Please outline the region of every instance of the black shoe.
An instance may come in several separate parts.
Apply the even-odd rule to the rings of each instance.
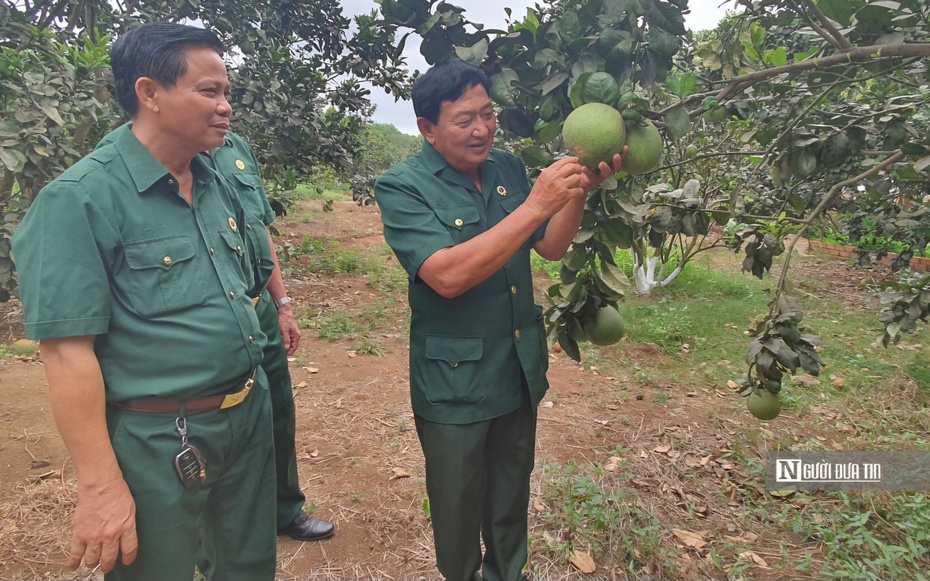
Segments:
[[[320,519],[312,517],[302,511],[285,527],[279,530],[278,533],[287,535],[294,539],[301,541],[314,541],[326,539],[333,536],[335,528],[333,523]]]

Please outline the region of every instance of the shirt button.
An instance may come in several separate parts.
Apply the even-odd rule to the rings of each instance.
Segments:
[[[253,336],[249,336],[248,339],[250,343],[254,343],[254,338]]]
[[[456,219],[454,223],[455,223],[456,226],[461,227],[463,224],[464,223],[462,219]]]
[[[231,298],[235,298],[235,294],[232,290],[231,292],[230,290],[229,295]]]
[[[517,294],[517,288],[516,286],[512,286],[511,289],[512,294],[515,295]]]
[[[246,224],[246,228],[249,232],[251,230],[251,226],[250,224]]]
[[[236,250],[238,254],[242,255],[242,247],[237,245]]]
[[[212,247],[211,249],[210,247],[209,252],[212,255],[214,255],[215,251]]]
[[[169,256],[165,256],[167,257],[164,257],[163,261],[166,266],[170,266],[172,264],[172,260]]]
[[[520,339],[520,331],[518,328],[516,331],[515,329],[514,336],[517,341],[518,340]]]
[[[175,185],[175,180],[171,179],[169,179],[167,183],[170,185]]]

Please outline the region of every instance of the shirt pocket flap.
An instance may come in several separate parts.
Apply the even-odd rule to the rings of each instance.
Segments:
[[[186,237],[167,237],[129,243],[124,246],[124,252],[128,266],[134,270],[139,270],[157,268],[167,270],[176,264],[192,259],[196,253],[192,241]]]
[[[480,218],[479,213],[477,208],[473,206],[461,206],[463,207],[445,208],[434,208],[434,211],[439,219],[448,227],[461,229],[465,225],[473,224],[478,222]]]
[[[515,210],[525,201],[526,197],[516,194],[511,194],[500,198],[500,202],[501,206],[508,214],[513,212]]]
[[[464,337],[431,335],[426,337],[425,348],[425,354],[428,359],[447,362],[451,367],[456,367],[460,362],[471,361],[479,361],[483,355],[483,337]]]
[[[242,173],[236,173],[232,175],[236,181],[236,182],[248,188],[258,188],[261,184],[260,180],[257,175]]]

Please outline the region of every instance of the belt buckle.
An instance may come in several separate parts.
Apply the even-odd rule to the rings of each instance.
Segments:
[[[227,409],[239,405],[245,400],[254,384],[255,381],[254,376],[248,379],[245,383],[243,389],[235,393],[226,395],[221,404],[219,409]]]
[[[259,297],[252,298],[251,300],[253,304],[253,307],[256,308],[259,306],[261,300],[261,296],[257,296]]]

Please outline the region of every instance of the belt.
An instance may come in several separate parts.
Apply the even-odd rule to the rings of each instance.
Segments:
[[[175,414],[180,412],[181,403],[185,402],[185,413],[196,413],[219,409],[229,409],[242,403],[248,396],[254,384],[258,367],[236,380],[230,385],[237,388],[236,392],[184,400],[163,398],[156,396],[141,397],[111,403],[110,405],[123,410],[139,412]]]

